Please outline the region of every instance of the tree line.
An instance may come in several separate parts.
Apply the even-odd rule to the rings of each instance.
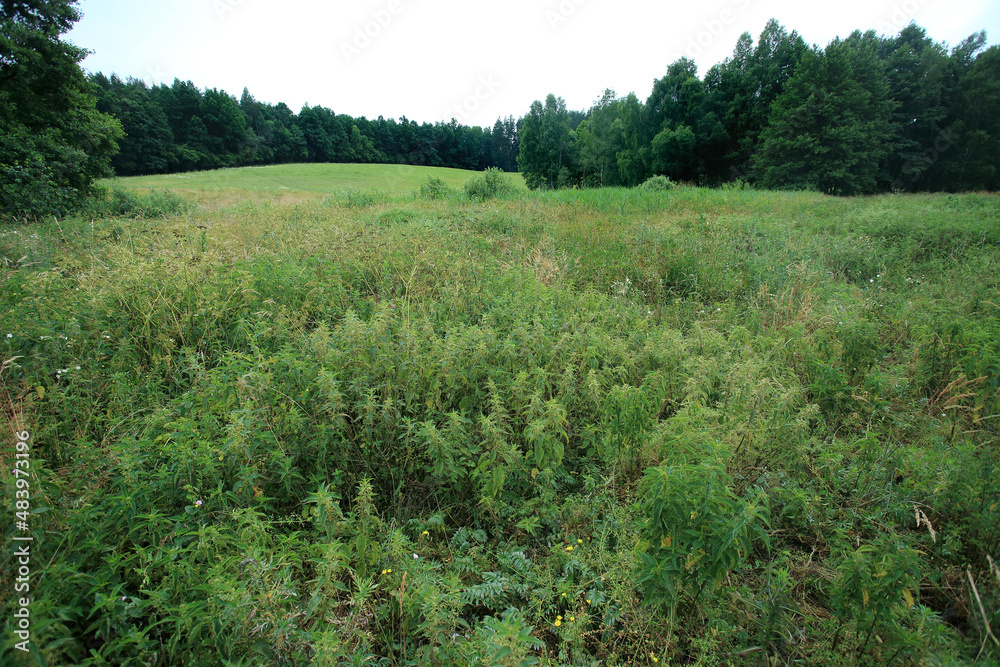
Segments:
[[[756,42],[744,32],[730,57],[699,78],[695,62],[684,57],[671,64],[644,103],[633,93],[621,98],[608,89],[588,111],[573,111],[555,94],[533,103],[524,118],[500,118],[491,129],[451,122],[419,123],[412,120],[354,117],[320,106],[305,106],[296,114],[285,104],[262,103],[245,90],[239,99],[217,88],[201,90],[188,80],[150,86],[140,80],[84,73],[79,64],[88,52],[60,38],[80,17],[75,0],[4,0],[0,5],[0,218],[69,214],[80,206],[100,177],[293,162],[370,162],[521,171],[529,187],[638,185],[654,175],[707,185],[744,181],[765,188],[798,188],[847,195],[894,191],[1000,190],[1000,46],[987,47],[985,32],[974,34],[950,50],[912,23],[893,38],[859,31],[819,49],[771,19]]]
[[[245,88],[240,99],[214,88],[201,90],[190,81],[175,80],[171,85],[147,85],[143,80],[96,74],[89,77],[96,90],[97,110],[120,120],[125,136],[119,140],[119,152],[110,162],[119,176],[297,162],[394,163],[482,170],[490,166],[515,172],[518,146],[515,118],[498,119],[492,128],[460,125],[457,121],[419,124],[407,118],[370,120],[337,113],[323,106],[305,106],[296,114],[285,103],[271,104],[258,101]]]
[[[857,31],[824,47],[808,47],[800,36],[771,19],[755,44],[749,32],[740,36],[732,56],[698,77],[695,61],[684,57],[672,63],[644,103],[634,93],[620,98],[609,88],[586,113],[569,111],[563,99],[551,94],[543,101],[535,101],[520,122],[519,166],[529,187],[634,186],[655,175],[706,185],[745,181],[764,188],[810,189],[842,196],[893,191],[1000,190],[1000,46],[986,47],[985,32],[973,34],[949,51],[913,22],[893,38]]]

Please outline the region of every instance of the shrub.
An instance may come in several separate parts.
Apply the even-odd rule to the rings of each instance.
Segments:
[[[507,196],[514,192],[514,188],[506,179],[501,171],[496,168],[487,168],[481,176],[476,176],[468,180],[464,185],[465,194],[471,199],[483,200]]]
[[[59,177],[54,167],[35,155],[23,162],[0,163],[0,219],[7,221],[17,219],[31,220],[49,216],[63,217],[79,206],[81,197],[79,190],[67,184],[59,182]]]
[[[442,179],[434,177],[429,177],[426,183],[420,185],[420,197],[424,199],[441,199],[446,198],[451,193],[451,189],[447,185]]]
[[[648,191],[665,191],[673,189],[676,184],[667,177],[662,175],[656,175],[649,178],[639,186],[642,189]]]

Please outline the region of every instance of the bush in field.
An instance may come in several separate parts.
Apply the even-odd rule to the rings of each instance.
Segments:
[[[666,191],[672,189],[677,185],[667,177],[662,175],[656,175],[649,178],[639,186],[642,189],[648,191]]]
[[[21,163],[5,157],[0,165],[0,217],[6,219],[35,219],[46,216],[64,216],[78,206],[81,197],[80,189],[60,182],[56,167],[38,155],[30,155]],[[4,152],[0,146],[0,155]]]
[[[483,200],[501,197],[512,194],[514,190],[513,186],[507,181],[500,170],[495,168],[487,168],[481,176],[475,176],[464,183],[464,192],[471,199]]]
[[[108,191],[98,191],[93,198],[89,200],[82,213],[87,217],[98,218],[116,217],[137,218],[158,218],[186,211],[188,206],[184,199],[175,193],[164,190],[152,190],[141,194],[119,188],[113,188]]]
[[[429,177],[427,181],[420,186],[420,197],[423,199],[441,199],[445,198],[451,193],[451,189],[447,185],[442,179],[434,177]]]

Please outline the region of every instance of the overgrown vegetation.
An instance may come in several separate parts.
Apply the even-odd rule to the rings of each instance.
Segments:
[[[97,218],[107,218],[116,217],[153,219],[184,212],[188,209],[188,205],[180,195],[167,190],[151,190],[144,193],[139,193],[119,187],[114,187],[107,189],[100,189],[88,200],[81,213],[82,217]]]
[[[700,664],[972,665],[1000,659],[998,411],[1000,404],[1000,199],[988,195],[833,198],[819,194],[679,188],[566,190],[491,200],[346,193],[287,205],[244,201],[156,218],[87,218],[0,227],[0,344],[5,362],[0,377],[7,428],[32,433],[33,656],[16,651],[10,615],[4,618],[3,664],[289,665]],[[2,503],[14,507],[16,485],[6,473]],[[12,444],[6,444],[3,466],[12,469]]]

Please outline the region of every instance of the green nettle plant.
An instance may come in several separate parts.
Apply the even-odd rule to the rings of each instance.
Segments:
[[[365,478],[359,482],[354,511],[350,517],[352,528],[355,533],[348,543],[349,550],[353,557],[355,575],[359,579],[363,579],[369,575],[374,565],[378,561],[381,554],[381,547],[378,540],[378,535],[381,528],[381,521],[375,511],[375,500],[374,491],[370,479]]]
[[[567,420],[566,409],[559,401],[552,399],[542,405],[540,401],[533,401],[532,406],[529,410],[530,421],[524,431],[524,439],[530,448],[526,455],[527,459],[539,468],[557,468],[562,464],[568,437],[566,430]]]
[[[612,388],[606,397],[603,410],[602,429],[605,434],[601,449],[602,457],[614,466],[626,472],[636,466],[639,456],[639,448],[645,436],[652,428],[655,407],[646,392],[639,388],[626,385],[620,385]]]
[[[769,511],[761,494],[745,499],[732,491],[732,480],[726,472],[723,458],[711,452],[702,463],[693,465],[668,465],[649,469],[641,480],[640,489],[646,521],[641,533],[638,579],[647,604],[664,605],[669,609],[671,633],[679,604],[685,597],[696,603],[704,592],[715,590],[727,574],[740,566],[751,552],[755,540],[767,541],[765,529],[769,522]]]
[[[533,627],[525,623],[522,613],[510,607],[501,618],[487,617],[480,628],[478,639],[485,645],[485,664],[515,667],[528,667],[539,663],[538,659],[529,655],[531,651],[542,648],[545,644],[531,635]]]
[[[793,597],[794,581],[788,567],[775,567],[772,563],[767,569],[763,585],[754,595],[750,605],[757,614],[758,641],[773,653],[781,650],[785,645],[786,637],[791,637],[795,626],[794,618],[802,612]]]
[[[835,585],[832,596],[832,606],[842,619],[834,636],[832,648],[837,649],[844,623],[849,619],[854,619],[859,638],[864,633],[865,638],[857,653],[858,658],[864,655],[875,632],[883,630],[896,639],[901,634],[895,611],[913,608],[920,581],[920,551],[894,544],[889,540],[881,540],[879,544],[864,544],[856,548],[849,548],[842,557],[839,567],[840,576]]]

